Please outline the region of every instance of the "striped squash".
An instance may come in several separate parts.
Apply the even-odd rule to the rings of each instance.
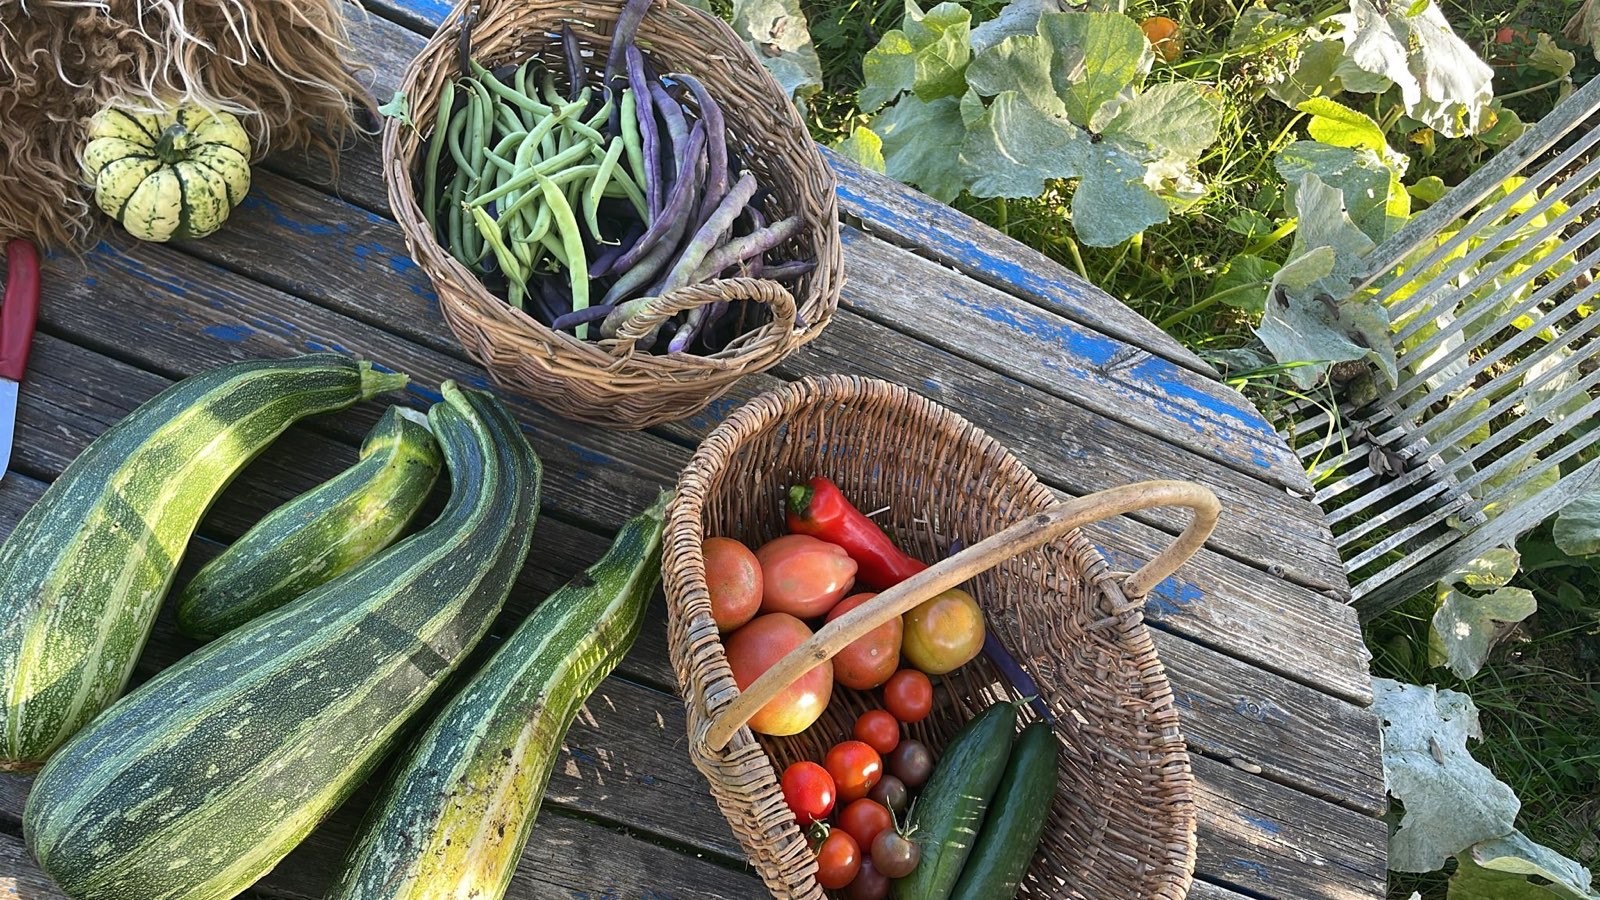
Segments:
[[[24,838],[41,866],[73,900],[222,900],[233,897],[267,872],[365,779],[400,731],[487,631],[525,560],[539,505],[541,466],[516,423],[497,399],[447,383],[428,417],[452,479],[452,494],[439,519],[333,582],[230,632],[173,665],[114,705],[58,752],[37,778],[24,813]]]
[[[333,353],[286,359],[243,362],[201,373],[169,387],[94,440],[26,513],[0,549],[0,740],[0,771],[31,771],[123,690],[192,533],[205,511],[234,476],[293,422],[308,415],[338,410],[405,384],[405,375],[377,373],[367,364]]]
[[[546,599],[446,706],[412,748],[373,814],[369,814],[330,900],[444,900],[448,898],[499,899],[506,890],[533,825],[565,733],[582,705],[633,644],[659,580],[664,511],[671,493],[664,493],[651,508],[625,524],[604,559]]]
[[[85,180],[93,187],[96,204],[139,240],[163,242],[171,238],[200,238],[219,230],[233,208],[245,198],[250,186],[250,140],[236,117],[225,111],[212,111],[185,101],[165,111],[149,112],[110,106],[92,118],[82,159]]]
[[[421,412],[391,406],[364,440],[357,465],[272,511],[194,576],[179,594],[176,604],[177,625],[184,634],[207,641],[338,577],[397,539],[427,499],[442,465],[438,449]]]

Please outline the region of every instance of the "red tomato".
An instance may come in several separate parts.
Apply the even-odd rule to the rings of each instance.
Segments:
[[[930,713],[932,708],[932,683],[926,675],[914,669],[903,669],[896,672],[885,684],[883,694],[886,709],[902,723],[913,724],[920,721]]]
[[[967,663],[981,652],[985,635],[983,614],[975,599],[963,590],[953,589],[936,595],[905,614],[902,654],[908,664],[930,675],[946,674]]]
[[[877,871],[870,856],[864,856],[857,877],[850,883],[845,893],[847,900],[887,900],[892,882],[888,877]]]
[[[902,617],[896,616],[845,647],[834,658],[835,676],[839,683],[856,690],[870,690],[883,684],[898,667],[902,637]],[[826,621],[831,622],[875,596],[875,593],[858,593],[839,601],[826,616]]]
[[[860,799],[852,802],[839,814],[838,827],[851,835],[861,848],[870,848],[880,832],[893,828],[893,820],[889,810],[882,805],[870,799]]]
[[[781,788],[787,804],[801,825],[806,826],[820,820],[826,819],[833,809],[835,801],[835,787],[832,778],[822,766],[814,762],[801,761],[792,764],[786,768],[781,778]]]
[[[900,741],[899,723],[891,713],[883,710],[871,710],[861,715],[854,724],[853,735],[856,739],[869,745],[881,755],[891,752]]]
[[[854,582],[857,565],[843,548],[807,535],[785,535],[767,543],[756,551],[763,575],[763,593],[760,611],[786,613],[802,618],[813,618],[825,614],[847,593]]]
[[[704,541],[703,548],[707,585],[710,596],[713,618],[720,632],[727,633],[745,624],[755,616],[759,608],[763,591],[763,579],[760,565],[755,555],[744,544],[729,538],[715,537]]]
[[[833,777],[839,800],[851,802],[864,798],[881,777],[883,770],[881,757],[872,747],[861,741],[849,740],[838,743],[827,752],[824,765],[829,774]]]
[[[725,649],[736,684],[742,690],[746,689],[762,674],[811,636],[811,630],[797,618],[783,613],[760,615],[731,634],[726,640]],[[831,697],[833,681],[832,662],[825,661],[802,676],[756,713],[748,723],[754,732],[771,735],[791,735],[803,731],[819,718]]]
[[[817,882],[826,889],[837,889],[845,887],[856,877],[861,865],[862,855],[858,844],[846,831],[835,829],[828,834],[817,851],[818,861]]]

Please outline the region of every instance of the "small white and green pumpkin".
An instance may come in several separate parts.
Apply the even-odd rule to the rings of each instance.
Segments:
[[[184,102],[158,113],[109,106],[92,118],[82,162],[87,182],[93,189],[97,205],[137,239],[160,242],[173,238],[200,238],[220,229],[233,207],[243,200],[250,187],[250,139],[234,115]]]

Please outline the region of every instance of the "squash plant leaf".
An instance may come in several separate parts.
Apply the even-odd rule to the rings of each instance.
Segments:
[[[970,41],[974,52],[978,54],[1012,36],[1035,34],[1039,17],[1046,12],[1057,13],[1064,11],[1063,4],[1058,0],[1011,0],[996,16],[972,29]]]
[[[1172,82],[1158,85],[1133,95],[1119,105],[1113,117],[1104,124],[1100,134],[1107,139],[1126,145],[1129,140],[1135,143],[1127,149],[1153,161],[1164,159],[1192,162],[1218,138],[1220,120],[1220,107],[1198,84],[1191,82]]]
[[[1539,32],[1534,49],[1528,53],[1526,62],[1529,67],[1555,78],[1565,78],[1571,73],[1576,64],[1576,57],[1572,52],[1559,47],[1547,33]]]
[[[1386,678],[1373,678],[1374,709],[1380,717],[1383,766],[1388,792],[1405,805],[1404,815],[1390,839],[1389,869],[1404,872],[1426,872],[1441,869],[1447,858],[1479,842],[1510,834],[1520,805],[1513,791],[1470,755],[1466,739],[1482,737],[1476,707],[1465,693],[1400,683]]]
[[[1107,141],[1090,146],[1084,171],[1071,201],[1071,222],[1083,244],[1098,247],[1115,246],[1150,226],[1166,221],[1168,214],[1166,202],[1147,188],[1144,183],[1145,167],[1140,159]]]
[[[1350,218],[1363,234],[1375,241],[1385,239],[1403,225],[1410,215],[1410,198],[1400,179],[1400,170],[1386,163],[1378,153],[1368,148],[1341,147],[1319,141],[1296,141],[1284,149],[1275,160],[1275,167],[1288,185],[1286,202],[1292,209],[1296,204],[1297,185],[1306,174],[1315,175],[1321,182],[1339,190]]]
[[[880,173],[885,172],[885,162],[882,150],[883,143],[877,134],[867,128],[856,126],[850,136],[837,143],[833,149],[842,155],[873,171]]]
[[[948,96],[957,96],[965,91],[965,71],[971,57],[970,32],[970,12],[956,3],[944,2],[925,13],[913,0],[906,0],[903,28],[887,32],[876,46],[865,54],[862,61],[864,85],[858,97],[859,107],[866,112],[873,112],[892,102],[904,92],[912,91],[925,102]]]
[[[1553,541],[1562,552],[1570,556],[1589,556],[1600,552],[1600,491],[1591,489],[1568,504],[1555,517],[1553,528]]]
[[[911,89],[915,79],[915,48],[903,31],[894,30],[885,34],[876,46],[865,54],[862,62],[864,85],[858,95],[858,104],[863,112],[874,112],[891,102],[902,93]]]
[[[1064,103],[1068,118],[1078,125],[1090,126],[1100,107],[1120,94],[1151,68],[1154,52],[1138,25],[1124,14],[1107,13],[1067,13],[1042,15],[1037,23],[1039,36],[1058,53],[1052,68],[1052,84]]]
[[[1453,31],[1435,1],[1411,5],[1387,4],[1387,13],[1369,0],[1351,0],[1351,12],[1334,17],[1343,27],[1339,37],[1343,40],[1347,57],[1358,70],[1385,78],[1399,86],[1407,114],[1448,137],[1461,137],[1478,132],[1483,111],[1493,98],[1492,69]]]
[[[1224,272],[1214,280],[1207,299],[1255,314],[1264,312],[1267,295],[1273,277],[1280,270],[1278,264],[1254,255],[1240,253],[1230,260]]]
[[[790,98],[801,102],[820,91],[822,84],[820,62],[812,40],[808,21],[798,0],[732,0],[731,27],[750,47]]]
[[[1473,845],[1469,851],[1458,855],[1458,869],[1450,884],[1448,900],[1473,900],[1477,898],[1503,900],[1526,897],[1532,900],[1600,900],[1593,890],[1591,873],[1577,862],[1533,841],[1518,830],[1507,835]],[[1525,879],[1530,876],[1537,877],[1550,883],[1535,885]]]
[[[1514,548],[1492,548],[1443,579],[1436,587],[1437,609],[1433,617],[1429,641],[1430,664],[1446,666],[1461,679],[1469,679],[1480,671],[1494,645],[1503,634],[1505,627],[1521,621],[1536,611],[1537,603],[1531,591],[1506,586],[1519,568],[1520,559]]]
[[[377,107],[379,113],[390,118],[395,118],[415,130],[416,126],[410,115],[409,108],[409,100],[407,94],[403,91],[396,91],[389,101]]]
[[[1052,60],[1054,52],[1050,44],[1035,34],[1005,38],[975,56],[966,73],[971,90],[982,96],[997,96],[1007,92],[1017,92],[1038,109],[1050,114],[1065,117],[1066,106],[1054,89],[1051,79]]]
[[[1007,91],[995,97],[980,120],[968,126],[961,152],[970,190],[977,197],[1035,197],[1042,193],[1048,179],[1077,177],[1085,167],[1091,146],[1088,134],[1064,118],[1041,111],[1015,91]]]
[[[953,97],[945,97],[929,102],[922,101],[914,94],[908,94],[874,118],[871,129],[881,138],[886,174],[902,182],[915,185],[935,198],[948,203],[959,195],[966,184],[961,166],[960,153],[966,134],[960,111],[960,101]]]

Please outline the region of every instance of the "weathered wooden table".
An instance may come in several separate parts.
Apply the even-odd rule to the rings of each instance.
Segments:
[[[542,597],[601,555],[614,528],[675,477],[697,440],[734,405],[783,379],[836,370],[899,381],[978,422],[1066,495],[1147,478],[1185,478],[1211,486],[1224,501],[1224,519],[1205,551],[1154,593],[1146,609],[1178,699],[1197,777],[1200,821],[1196,898],[1380,898],[1385,882],[1384,792],[1365,652],[1354,613],[1340,602],[1344,576],[1301,469],[1265,421],[1200,361],[1136,314],[1041,256],[917,193],[839,161],[848,282],[839,314],[823,336],[770,375],[748,378],[706,416],[643,433],[614,433],[567,422],[526,401],[507,396],[545,463],[546,502],[528,567],[495,634],[503,635]],[[21,401],[12,471],[0,484],[0,522],[6,530],[89,440],[175,379],[232,360],[332,349],[371,358],[413,376],[408,402],[424,409],[445,377],[488,386],[441,321],[431,287],[409,258],[388,209],[374,143],[361,143],[344,157],[336,187],[314,163],[280,157],[257,169],[254,190],[223,231],[201,242],[159,247],[116,237],[83,258],[48,262],[39,334]],[[753,898],[764,894],[685,753],[683,719],[667,658],[659,602],[634,652],[594,696],[570,733],[512,892],[512,898]],[[269,509],[346,467],[381,406],[372,404],[292,430],[230,488],[203,524],[187,572]],[[405,64],[449,10],[443,0],[385,0],[351,24],[380,99],[389,97]],[[248,895],[265,898],[318,898],[369,796],[365,790]],[[20,844],[25,779],[0,779],[0,896],[55,897]],[[1133,568],[1182,525],[1177,515],[1160,511],[1096,526],[1091,534],[1117,568]],[[139,667],[140,680],[192,649],[164,615]]]

